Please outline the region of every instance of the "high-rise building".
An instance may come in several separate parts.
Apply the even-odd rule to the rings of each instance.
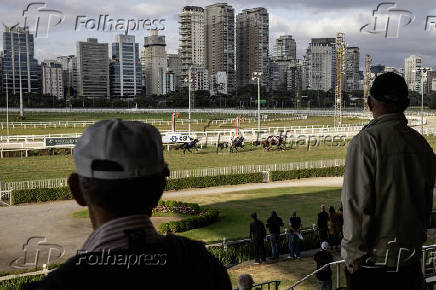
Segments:
[[[141,61],[143,73],[143,83],[145,87],[146,95],[163,95],[166,87],[165,80],[165,75],[167,72],[167,60],[165,36],[159,36],[157,30],[151,30],[151,35],[144,38],[144,48],[141,54]]]
[[[43,89],[42,91],[44,95],[49,95],[57,97],[58,99],[62,99],[64,97],[64,93],[63,72],[62,66],[60,63],[53,60],[46,60],[41,63],[42,71],[42,85]]]
[[[233,7],[224,3],[218,3],[212,5],[206,6],[204,14],[205,18],[205,66],[210,76],[211,82],[211,92],[217,92],[219,88],[223,86],[222,78],[224,75],[228,78],[225,82],[226,86],[226,91],[232,92],[235,88],[235,36],[234,32],[235,26],[235,15]],[[218,72],[220,76],[217,76]],[[216,81],[222,81],[219,83]]]
[[[276,39],[274,46],[274,61],[292,60],[295,61],[296,59],[296,42],[292,37],[291,35],[283,35]]]
[[[269,14],[265,8],[254,8],[252,9],[246,9],[236,16],[236,56],[237,86],[240,87],[255,83],[252,78],[254,72],[262,72],[262,85],[267,85],[269,76],[268,72],[269,56]]]
[[[347,47],[345,57],[345,78],[344,89],[346,92],[350,92],[354,91],[359,90],[360,76],[359,70],[360,58],[360,54],[359,47]]]
[[[313,38],[307,50],[305,62],[307,72],[307,89],[327,91],[335,88],[336,70],[336,38]]]
[[[179,56],[181,60],[181,75],[180,73],[181,80],[180,84],[184,87],[187,87],[188,83],[183,80],[188,79],[190,68],[194,66],[204,68],[206,64],[205,59],[205,32],[204,9],[196,6],[185,6],[179,16],[179,21],[180,25],[179,29],[180,39],[180,43]]]
[[[425,94],[429,95],[430,94],[434,93],[436,90],[436,71],[434,70],[432,70],[427,72],[427,84],[425,92]]]
[[[178,54],[167,54],[167,61],[168,73],[173,73],[174,79],[174,90],[179,90],[181,86],[181,63],[180,58]]]
[[[379,64],[375,65],[371,65],[370,69],[371,73],[373,73],[377,75],[383,73],[385,70],[385,65]]]
[[[110,78],[111,96],[115,96],[123,98],[132,98],[141,93],[142,85],[142,72],[139,54],[139,44],[135,42],[135,36],[129,35],[116,35],[115,41],[112,45],[112,60],[110,64]]]
[[[20,90],[20,81],[23,94],[24,93],[41,93],[41,74],[40,67],[37,60],[34,57],[34,36],[29,31],[27,27],[21,27],[17,26],[11,27],[4,26],[3,39],[3,67],[2,71],[3,77],[3,87],[6,88],[6,80],[8,83],[8,90],[13,94],[19,94]]]
[[[88,38],[86,42],[77,42],[77,60],[78,92],[78,96],[93,98],[100,97],[110,97],[109,65],[108,44],[106,43],[98,43],[97,38]]]
[[[0,94],[4,93],[3,92],[3,73],[2,75],[3,67],[3,54],[4,53],[0,52]]]
[[[422,81],[422,58],[418,56],[414,55],[412,55],[405,59],[405,80],[410,90],[414,91],[419,92],[421,91]]]
[[[57,57],[57,61],[61,64],[63,70],[63,74],[64,94],[67,97],[77,96],[77,58],[73,55],[69,55],[65,56],[61,56]]]

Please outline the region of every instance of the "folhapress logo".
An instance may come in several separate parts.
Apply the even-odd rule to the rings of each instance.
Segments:
[[[112,32],[110,31],[123,32],[128,33],[132,31],[139,31],[141,28],[148,31],[153,30],[165,30],[165,19],[132,19],[116,18],[107,14],[105,15],[100,15],[97,17],[77,16],[75,23],[75,30],[78,31],[86,30],[91,31]]]

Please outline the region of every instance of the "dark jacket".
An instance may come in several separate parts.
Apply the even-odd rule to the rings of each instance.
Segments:
[[[266,236],[266,230],[264,225],[262,221],[256,220],[250,224],[250,236],[252,240],[257,240],[255,241],[263,240]]]
[[[273,234],[280,234],[280,227],[285,225],[283,223],[283,222],[281,218],[277,216],[271,216],[267,221],[266,227],[269,228],[270,233]]]
[[[321,250],[315,254],[314,259],[316,261],[317,265],[317,269],[319,269],[323,266],[329,263],[333,262],[333,258],[331,254],[328,250]],[[327,267],[327,268],[321,271],[316,274],[318,280],[323,281],[331,281],[332,279],[332,272],[330,266]]]
[[[143,249],[123,250],[90,253],[74,256],[42,280],[38,282],[25,285],[23,289],[160,289],[231,289],[231,284],[227,272],[220,262],[209,253],[201,242],[194,241],[178,236],[169,235],[156,242],[151,242],[146,244]],[[127,263],[130,258],[131,263]]]
[[[408,126],[406,117],[400,113],[383,115],[371,121],[351,142],[347,150],[344,179],[342,191],[343,217],[344,222],[341,252],[347,266],[357,270],[361,262],[367,260],[368,256],[375,262],[385,263],[386,258],[388,267],[397,267],[399,255],[405,258],[400,261],[400,266],[406,266],[421,262],[421,248],[425,240],[433,205],[433,194],[436,172],[436,158],[431,147],[423,136]],[[401,248],[417,253],[407,260],[407,254],[401,255]],[[389,256],[385,256],[389,249]]]
[[[289,220],[290,229],[295,231],[299,231],[301,227],[301,218],[297,216],[293,217],[292,216]]]
[[[318,213],[318,216],[317,225],[319,229],[327,229],[328,227],[328,222],[329,216],[327,212],[323,211],[323,212]]]

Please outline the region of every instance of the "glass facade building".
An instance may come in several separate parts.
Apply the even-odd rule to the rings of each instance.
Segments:
[[[37,60],[34,57],[34,36],[30,34],[27,28],[18,26],[10,27],[4,26],[3,39],[3,47],[2,76],[3,88],[6,89],[6,82],[8,82],[7,86],[9,92],[15,95],[20,93],[20,80],[23,93],[41,93],[41,70]]]
[[[141,93],[142,87],[142,72],[139,54],[139,44],[135,42],[135,37],[128,35],[116,35],[116,42],[112,44],[112,61],[110,65],[111,96],[126,98],[132,98]]]

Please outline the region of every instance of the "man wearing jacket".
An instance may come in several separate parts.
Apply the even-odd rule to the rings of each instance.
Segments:
[[[404,112],[409,104],[407,85],[402,77],[394,73],[386,73],[377,77],[371,89],[371,95],[368,99],[368,105],[374,117],[351,142],[347,151],[342,198],[344,219],[342,247],[341,253],[346,262],[346,273],[348,289],[426,289],[420,268],[421,248],[426,238],[426,231],[431,216],[436,163],[433,151],[423,136],[408,126]]]
[[[270,239],[272,251],[271,259],[278,259],[279,257],[279,251],[280,231],[280,227],[285,225],[284,224],[281,218],[277,215],[276,211],[272,211],[271,217],[269,218],[268,218],[267,222],[266,227],[269,228],[270,234]]]
[[[260,264],[261,260],[265,262],[266,260],[266,253],[265,249],[264,242],[266,235],[266,230],[264,225],[262,221],[258,220],[256,212],[251,215],[253,221],[250,225],[250,237],[252,241],[254,246],[255,264]]]

